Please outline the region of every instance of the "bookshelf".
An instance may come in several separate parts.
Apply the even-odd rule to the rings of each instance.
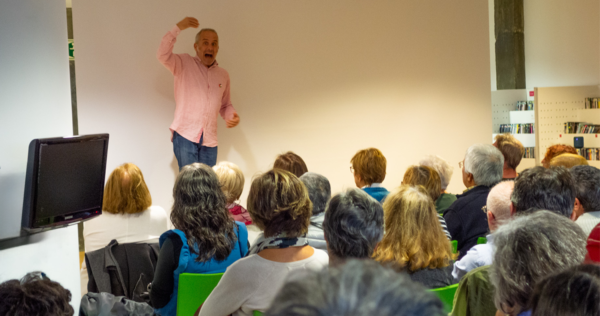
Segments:
[[[535,95],[534,104],[536,127],[536,142],[535,159],[537,164],[540,164],[548,147],[555,144],[562,144],[573,145],[573,137],[578,136],[584,137],[584,147],[596,147],[600,148],[600,138],[598,134],[564,134],[564,124],[567,122],[582,122],[600,125],[600,109],[585,109],[585,98],[590,97],[600,97],[600,87],[595,85],[593,86],[555,87],[541,88],[535,88]],[[588,161],[590,165],[600,168],[600,161]]]

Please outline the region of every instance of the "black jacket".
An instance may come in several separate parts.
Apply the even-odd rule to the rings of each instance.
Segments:
[[[452,236],[453,240],[457,240],[459,255],[458,259],[462,258],[470,248],[477,244],[477,238],[486,236],[489,230],[487,219],[486,204],[487,197],[491,188],[484,186],[477,186],[462,194],[457,196],[457,199],[449,208],[445,210],[443,215],[447,225],[448,230]]]

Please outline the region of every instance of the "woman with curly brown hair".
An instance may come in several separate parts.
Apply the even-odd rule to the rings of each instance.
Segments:
[[[232,220],[226,207],[226,198],[220,187],[219,181],[213,169],[206,165],[198,163],[194,163],[183,167],[175,183],[173,191],[174,203],[171,215],[171,220],[175,228],[162,234],[160,238],[160,252],[150,293],[150,297],[156,313],[160,315],[176,315],[177,309],[177,295],[180,273],[222,273],[233,263],[247,254],[248,248],[248,233],[244,224]]]
[[[264,234],[251,249],[248,257],[240,260],[229,267],[221,280],[205,302],[199,316],[252,315],[254,310],[265,312],[288,276],[304,270],[319,270],[328,265],[329,258],[325,252],[309,246],[306,236],[312,211],[312,205],[306,187],[296,176],[289,172],[279,169],[274,169],[254,179],[251,186],[247,206],[254,223],[263,230]]]
[[[58,283],[51,280],[42,272],[33,272],[28,274],[20,280],[13,279],[0,284],[0,315],[29,316],[45,316],[49,315],[56,316],[69,316],[74,315],[74,311],[70,303],[72,296],[70,292]]]
[[[372,257],[382,264],[390,266],[398,271],[404,271],[408,273],[413,281],[419,282],[430,288],[439,288],[453,284],[452,272],[454,256],[451,251],[451,243],[440,228],[434,204],[427,191],[421,186],[403,185],[388,195],[383,205],[384,215],[385,234]]]

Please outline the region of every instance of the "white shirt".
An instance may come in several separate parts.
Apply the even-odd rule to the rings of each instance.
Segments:
[[[457,282],[466,274],[470,271],[478,267],[492,264],[495,251],[495,247],[493,243],[493,234],[486,235],[487,243],[473,246],[461,260],[454,263],[452,274],[454,278]]]
[[[316,248],[312,257],[298,261],[282,263],[268,260],[254,254],[239,260],[229,266],[219,283],[204,303],[200,311],[200,316],[222,316],[232,314],[236,316],[251,316],[255,310],[265,312],[269,307],[288,277],[306,270],[318,271],[328,266],[329,256],[324,252]]]
[[[85,245],[85,251],[88,252],[103,248],[114,238],[120,243],[128,243],[145,242],[152,243],[157,242],[160,235],[168,230],[168,221],[166,212],[161,206],[152,206],[142,212],[134,214],[114,214],[106,212],[96,218],[84,223],[84,228],[83,233]]]
[[[589,236],[594,227],[599,223],[600,223],[600,211],[595,211],[597,212],[586,212],[581,215],[576,221],[575,223],[579,225],[587,236]]]

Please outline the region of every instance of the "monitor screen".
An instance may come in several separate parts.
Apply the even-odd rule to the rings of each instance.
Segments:
[[[84,220],[101,214],[108,143],[108,135],[103,134],[66,138],[36,139],[30,144],[30,148],[25,192],[23,226],[30,229],[67,224]]]

